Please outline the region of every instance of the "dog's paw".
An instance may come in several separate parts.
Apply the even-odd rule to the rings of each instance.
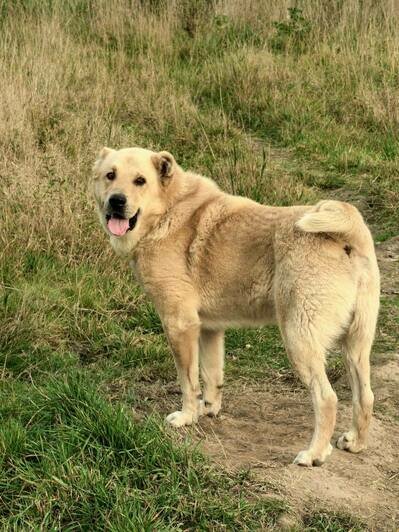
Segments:
[[[350,452],[354,453],[358,453],[366,449],[367,447],[366,443],[359,442],[356,436],[352,431],[348,431],[341,436],[337,441],[337,448]]]
[[[196,421],[196,419],[194,419],[194,415],[186,412],[181,411],[177,411],[170,414],[166,417],[166,422],[175,427],[179,427],[187,425],[191,425],[192,423]]]
[[[331,453],[333,448],[331,444],[329,444],[325,452],[318,456],[314,454],[311,450],[306,450],[299,452],[295,459],[293,463],[300,466],[306,467],[319,466],[323,465],[323,464]]]
[[[220,402],[216,402],[210,403],[209,402],[205,400],[201,400],[199,406],[199,415],[201,416],[205,415],[211,417],[216,417],[218,414],[221,408],[221,406]]]
[[[312,454],[308,451],[304,450],[304,451],[299,452],[295,459],[293,463],[300,466],[307,467],[312,467],[313,463],[313,459]]]

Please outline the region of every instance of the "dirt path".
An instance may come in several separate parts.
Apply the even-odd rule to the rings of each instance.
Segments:
[[[228,383],[225,389],[222,415],[217,419],[201,418],[199,424],[187,430],[202,444],[202,448],[214,462],[229,470],[251,470],[251,487],[261,495],[276,496],[288,502],[293,511],[290,523],[297,521],[299,530],[302,515],[325,510],[347,513],[360,519],[372,531],[399,531],[399,350],[395,353],[373,354],[372,385],[375,396],[375,411],[371,426],[369,447],[365,452],[355,455],[335,448],[329,459],[322,467],[302,468],[291,464],[297,453],[308,446],[313,430],[313,415],[310,394],[298,383],[267,375],[262,383],[251,385],[236,381]],[[382,275],[382,292],[385,297],[396,297],[399,292],[399,236],[376,247]],[[180,404],[180,394],[178,384],[171,382],[166,385],[143,383],[142,393],[155,410],[166,412]],[[351,391],[345,375],[333,383],[339,399],[335,439],[351,425]]]
[[[313,417],[310,399],[305,390],[295,390],[270,382],[261,387],[248,387],[244,390],[230,389],[225,395],[225,409],[220,419],[203,419],[197,431],[203,441],[203,448],[213,459],[228,469],[251,469],[254,479],[263,483],[267,493],[272,494],[278,493],[289,501],[298,514],[316,508],[347,512],[373,524],[376,530],[395,530],[399,525],[399,423],[388,416],[377,411],[372,422],[369,450],[357,456],[335,448],[327,463],[323,467],[303,468],[290,464],[298,451],[305,448],[309,442],[313,427]],[[388,401],[390,407],[399,405],[399,356],[375,369],[373,378],[376,401]],[[334,385],[340,398],[336,437],[350,426],[351,413],[350,394],[345,382],[339,382]]]
[[[327,463],[323,467],[303,468],[290,464],[297,453],[308,445],[313,430],[313,415],[309,394],[299,386],[295,390],[291,384],[268,380],[260,385],[243,387],[238,384],[228,387],[225,391],[223,415],[218,419],[202,419],[196,432],[203,443],[203,448],[215,461],[228,469],[250,469],[255,483],[262,486],[262,492],[268,494],[279,494],[282,498],[287,499],[298,516],[309,510],[322,509],[348,513],[362,519],[371,530],[399,530],[399,354],[391,354],[383,356],[375,356],[372,379],[376,402],[375,414],[371,426],[369,449],[357,456],[335,448]],[[382,289],[384,294],[399,294],[398,277],[399,237],[377,247],[383,278]],[[350,427],[351,413],[351,392],[344,376],[334,386],[340,399],[335,438]]]

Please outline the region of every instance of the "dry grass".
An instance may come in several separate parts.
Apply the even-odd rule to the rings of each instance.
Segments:
[[[288,2],[272,3],[239,1],[199,2],[196,9],[187,2],[160,2],[101,1],[82,3],[32,1],[4,3],[0,45],[1,63],[1,158],[2,248],[13,250],[33,247],[77,258],[83,253],[96,256],[104,238],[93,227],[92,209],[85,192],[94,154],[104,143],[117,146],[137,144],[172,150],[184,162],[213,175],[226,185],[241,176],[252,181],[261,167],[261,149],[277,143],[287,145],[305,153],[308,165],[328,161],[342,174],[356,166],[369,173],[371,180],[381,175],[397,176],[397,158],[399,45],[398,8],[396,2],[346,2],[341,5],[319,0],[305,3],[302,15],[307,25],[287,20]],[[261,184],[260,199],[284,202],[312,199],[318,194],[298,183],[289,171],[279,186],[269,172],[272,186]],[[274,21],[282,21],[287,26],[280,30],[273,28]],[[261,137],[261,142],[254,148],[253,137]],[[251,185],[243,189],[251,194]]]

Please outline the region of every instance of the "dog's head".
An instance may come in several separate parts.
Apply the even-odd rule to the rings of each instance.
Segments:
[[[104,147],[99,154],[94,166],[94,194],[101,223],[111,238],[111,242],[116,244],[116,240],[122,240],[116,245],[120,248],[123,241],[125,247],[131,249],[143,233],[146,225],[166,211],[167,206],[166,195],[169,184],[178,168],[174,158],[170,153],[163,151],[158,153],[139,148],[131,148],[116,150]]]

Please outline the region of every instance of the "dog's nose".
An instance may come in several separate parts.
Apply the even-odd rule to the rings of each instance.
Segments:
[[[126,196],[123,194],[114,194],[108,199],[109,206],[113,209],[117,210],[121,210],[125,207],[127,200]]]

